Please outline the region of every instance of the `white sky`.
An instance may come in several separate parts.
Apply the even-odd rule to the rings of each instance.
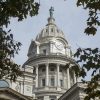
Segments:
[[[88,14],[86,10],[82,9],[82,7],[77,7],[76,5],[76,1],[78,0],[65,0],[67,1],[61,0],[40,0],[41,2],[39,13],[37,16],[30,18],[32,17],[29,17],[25,20],[21,22],[17,22],[16,19],[12,19],[9,28],[11,28],[12,32],[14,35],[15,40],[16,40],[22,43],[23,44],[19,53],[19,55],[16,55],[15,59],[16,63],[20,64],[21,66],[27,59],[27,55],[28,49],[32,39],[35,39],[36,35],[44,28],[47,23],[47,19],[49,16],[49,10],[51,6],[53,6],[55,11],[54,12],[54,16],[56,23],[56,24],[65,34],[66,38],[68,41],[73,51],[74,51],[79,47],[85,48],[86,47],[100,47],[99,42],[100,44],[100,27],[98,30],[97,34],[94,36],[88,36],[85,34],[84,33],[84,29],[86,26],[86,21],[88,17]]]

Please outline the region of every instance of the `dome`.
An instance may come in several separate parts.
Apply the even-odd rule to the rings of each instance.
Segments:
[[[51,37],[60,37],[64,38],[65,37],[63,32],[61,30],[60,31],[56,25],[48,25],[43,29],[42,30],[38,35],[37,34],[36,41],[40,40],[44,38]]]
[[[10,87],[9,86],[8,82],[4,80],[0,80],[0,88],[6,87]]]
[[[36,37],[36,41],[42,40],[43,38],[54,37],[58,37],[65,38],[64,33],[57,27],[55,23],[55,19],[53,17],[53,11],[52,13],[53,9],[52,7],[50,10],[50,17],[48,19],[48,23],[45,27],[45,28],[41,30],[41,31]]]

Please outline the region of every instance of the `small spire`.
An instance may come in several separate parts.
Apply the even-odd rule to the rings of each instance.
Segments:
[[[54,7],[50,6],[52,7],[49,9],[50,14],[50,18],[53,18],[53,15]]]

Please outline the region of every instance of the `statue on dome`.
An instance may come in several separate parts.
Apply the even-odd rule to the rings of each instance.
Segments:
[[[54,7],[51,7],[49,11],[50,13],[50,18],[53,18],[53,15]]]

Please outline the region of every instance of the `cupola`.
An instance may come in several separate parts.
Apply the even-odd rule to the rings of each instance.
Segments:
[[[50,13],[50,17],[48,18],[48,22],[46,26],[44,26],[46,27],[42,29],[40,33],[36,36],[36,41],[40,41],[44,39],[44,38],[53,37],[58,37],[65,38],[64,33],[63,34],[62,30],[59,29],[55,23],[55,18],[54,20],[53,13],[54,9],[52,6],[49,11]]]

